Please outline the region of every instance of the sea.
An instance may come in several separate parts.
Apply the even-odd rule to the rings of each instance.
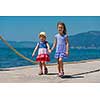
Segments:
[[[28,65],[34,65],[30,62],[25,60],[17,55],[11,50],[8,48],[0,48],[0,68],[4,68],[17,67],[22,66],[24,67]],[[62,60],[65,62],[75,62],[85,60],[96,59],[100,59],[100,50],[98,49],[73,49],[75,48],[71,49],[70,47],[70,52],[68,57],[67,58],[67,59]],[[36,54],[33,59],[32,57],[32,53],[34,48],[16,48],[16,50],[25,56],[29,58],[34,61],[36,60],[37,52]],[[54,58],[55,50],[50,54],[50,62],[47,63],[57,63],[57,60]]]

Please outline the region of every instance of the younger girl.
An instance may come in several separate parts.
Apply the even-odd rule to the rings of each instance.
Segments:
[[[55,39],[53,45],[51,49],[51,51],[56,47],[55,59],[56,58],[58,62],[58,76],[60,77],[64,75],[63,62],[63,58],[66,58],[68,56],[69,52],[69,47],[68,36],[66,31],[66,27],[64,23],[62,22],[60,22],[57,24],[58,34],[55,35]]]
[[[48,70],[46,66],[45,62],[50,61],[49,54],[48,56],[48,52],[50,48],[50,47],[47,41],[46,40],[46,33],[45,32],[41,32],[39,35],[40,42],[38,43],[37,44],[33,52],[32,57],[36,54],[35,53],[37,50],[38,48],[38,55],[36,59],[37,62],[39,62],[40,70],[39,75],[43,75],[43,73],[46,74],[48,73]],[[43,72],[43,70],[44,70],[44,71]]]

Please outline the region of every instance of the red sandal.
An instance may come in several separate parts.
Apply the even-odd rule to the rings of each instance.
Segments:
[[[58,73],[59,78],[60,77],[63,77],[64,76],[64,72],[60,73]]]

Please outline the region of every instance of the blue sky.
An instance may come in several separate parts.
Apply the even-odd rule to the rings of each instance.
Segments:
[[[65,23],[66,24],[69,35],[73,35],[78,33],[85,32],[89,31],[94,30],[100,31],[100,17],[94,16],[43,16],[45,17],[41,16],[36,17],[38,16],[10,16],[6,17],[8,16],[3,17],[5,16],[0,16],[0,35],[1,35],[6,39],[12,41],[36,41],[38,40],[38,36],[39,32],[44,31],[47,33],[47,38],[49,41],[53,41],[52,40],[54,36],[57,32],[56,25],[58,21],[61,21]]]

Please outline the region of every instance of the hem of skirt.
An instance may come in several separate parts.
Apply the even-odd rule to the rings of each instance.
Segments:
[[[53,57],[57,59],[58,58],[65,58],[63,59],[69,58],[67,56],[65,57]]]
[[[38,62],[51,62],[49,61],[35,61]]]

